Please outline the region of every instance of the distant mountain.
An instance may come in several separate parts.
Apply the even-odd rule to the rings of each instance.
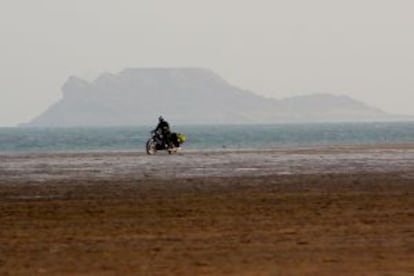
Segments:
[[[288,98],[280,100],[266,98],[231,85],[215,73],[205,69],[193,68],[151,68],[149,69],[127,69],[117,74],[103,74],[91,83],[75,77],[70,77],[63,86],[63,98],[24,126],[117,126],[140,125],[154,125],[157,121],[158,116],[162,115],[174,124],[227,124],[297,122],[373,121],[393,119],[391,115],[345,96],[336,96],[325,94],[320,94]]]

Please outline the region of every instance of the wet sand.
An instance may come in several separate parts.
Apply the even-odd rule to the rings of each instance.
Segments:
[[[278,275],[414,275],[414,145],[390,145],[385,146],[353,146],[234,151],[186,152],[182,155],[170,156],[163,154],[150,157],[141,152],[121,152],[4,154],[0,155],[0,275],[79,275]]]

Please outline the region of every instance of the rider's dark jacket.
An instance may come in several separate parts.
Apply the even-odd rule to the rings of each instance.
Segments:
[[[168,145],[170,141],[170,136],[171,132],[170,131],[170,127],[168,122],[164,120],[161,120],[158,124],[154,131],[159,133],[162,134],[165,143],[166,142]]]
[[[164,120],[162,121],[160,121],[157,126],[155,130],[156,131],[160,130],[161,132],[165,133],[169,133],[170,131],[170,127],[168,122]]]

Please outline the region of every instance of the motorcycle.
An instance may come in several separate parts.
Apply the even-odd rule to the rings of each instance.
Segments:
[[[169,142],[166,142],[161,131],[152,131],[151,136],[146,143],[146,151],[148,155],[153,155],[158,151],[163,150],[167,150],[169,154],[171,154],[177,152],[181,149],[180,145],[186,141],[186,136],[180,133],[171,133]]]

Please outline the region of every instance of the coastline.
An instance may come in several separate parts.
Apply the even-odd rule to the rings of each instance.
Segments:
[[[115,180],[119,177],[133,179],[162,178],[213,177],[233,177],[279,175],[313,174],[336,173],[394,173],[398,172],[405,177],[414,177],[414,144],[390,144],[386,145],[349,145],[284,148],[258,149],[197,151],[184,149],[180,154],[169,155],[165,152],[160,152],[153,156],[148,156],[142,151],[45,152],[35,153],[26,153],[0,154],[0,184],[7,182],[42,182],[48,180],[74,180],[87,178],[105,180]]]

